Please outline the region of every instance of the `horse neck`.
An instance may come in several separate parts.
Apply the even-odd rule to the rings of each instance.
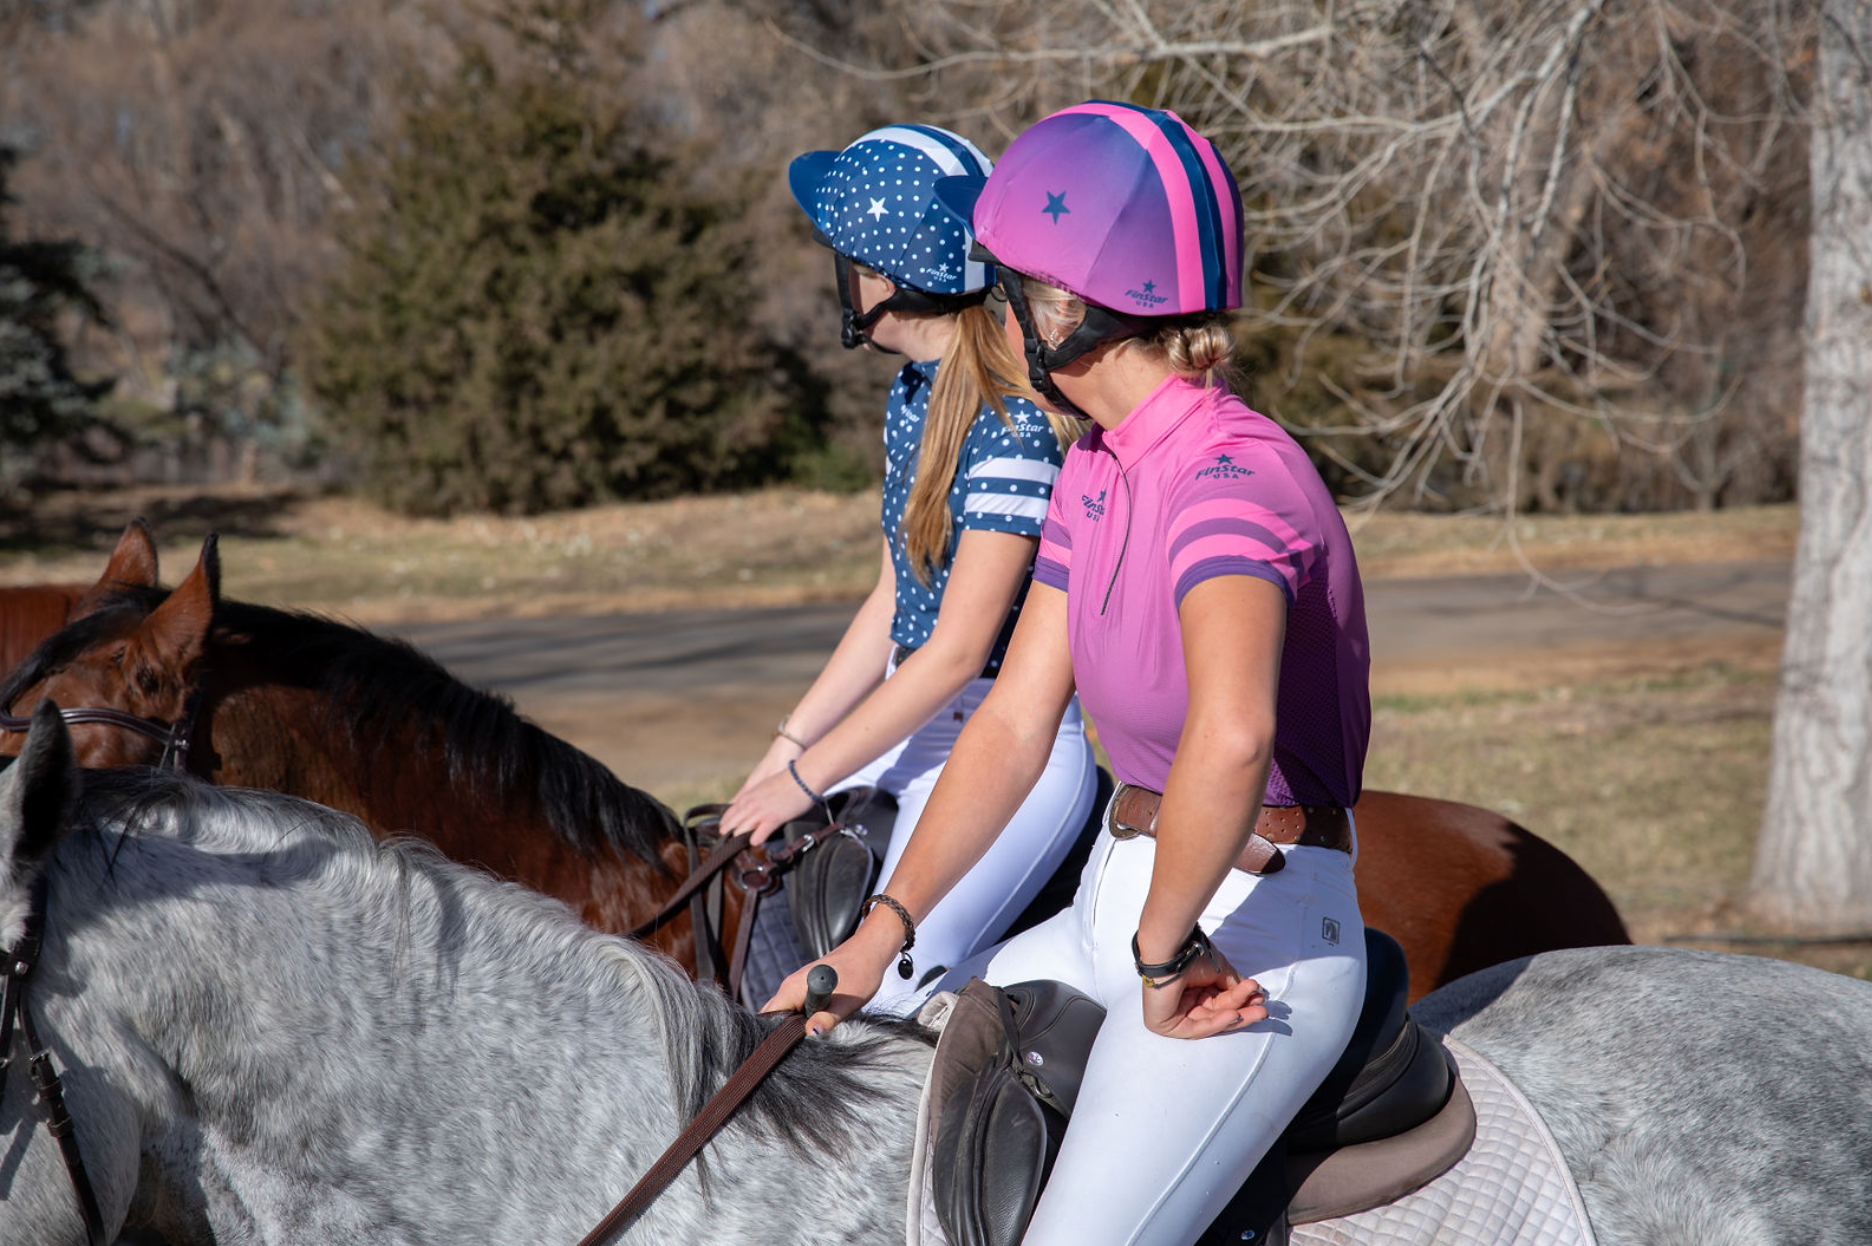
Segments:
[[[434,844],[450,859],[471,862],[569,903],[589,925],[614,933],[629,930],[651,915],[678,883],[684,862],[680,843],[666,836],[656,845],[660,866],[617,843],[576,843],[551,815],[539,795],[551,774],[514,774],[512,757],[479,758],[465,775],[450,765],[442,745],[448,727],[435,716],[411,711],[400,721],[374,724],[371,748],[339,724],[344,714],[321,689],[306,686],[308,671],[287,669],[263,644],[216,642],[207,662],[197,770],[223,785],[254,786],[296,795],[351,813],[380,835],[413,834]],[[586,785],[593,815],[577,819],[588,835],[603,835],[594,826],[661,819],[654,802],[593,763],[575,781]],[[544,755],[562,766],[584,756],[556,740]],[[673,931],[666,938],[687,940],[687,934]],[[665,949],[681,956],[685,949],[671,944]]]
[[[634,949],[577,927],[558,909],[459,869],[358,869],[338,848],[304,838],[246,864],[206,860],[185,845],[127,842],[109,871],[78,868],[53,882],[48,968],[85,991],[44,1009],[77,1062],[118,1070],[89,1036],[135,1034],[143,1068],[142,1110],[211,1152],[178,1181],[229,1181],[224,1200],[260,1224],[302,1225],[294,1240],[348,1242],[386,1225],[408,1226],[400,1241],[578,1240],[675,1134],[690,1105],[672,1082],[671,1044],[710,1044],[732,1006]],[[841,1177],[820,1228],[834,1240],[899,1241],[917,1080],[929,1051],[909,1039],[872,1036],[862,1181]],[[707,1162],[717,1205],[706,1205],[688,1180],[664,1196],[642,1222],[649,1241],[795,1240],[770,1231],[791,1213],[757,1193],[806,1162],[745,1111],[710,1145]],[[825,1082],[852,1083],[829,1044],[812,1043],[774,1075],[769,1092],[813,1103]],[[807,1121],[805,1149],[823,1149]],[[693,1075],[706,1059],[674,1064]],[[168,1087],[188,1085],[186,1107]],[[305,949],[320,949],[314,972]]]
[[[360,760],[350,748],[331,749],[328,734],[316,729],[318,707],[316,693],[276,683],[253,682],[236,673],[214,672],[204,680],[193,748],[192,768],[219,785],[259,788],[298,796],[356,816],[370,825],[389,828],[392,811],[369,804]]]

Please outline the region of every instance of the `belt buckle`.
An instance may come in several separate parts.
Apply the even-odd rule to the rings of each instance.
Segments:
[[[1150,828],[1134,826],[1120,820],[1119,807],[1125,794],[1132,790],[1128,785],[1120,785],[1119,791],[1112,800],[1107,819],[1108,829],[1113,839],[1121,841],[1128,840],[1148,833]]]

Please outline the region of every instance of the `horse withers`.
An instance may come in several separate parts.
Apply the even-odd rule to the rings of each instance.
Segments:
[[[174,1241],[288,1241],[306,1246],[579,1240],[772,1024],[685,980],[659,956],[580,926],[562,905],[447,862],[411,842],[376,844],[355,820],[280,794],[210,787],[185,775],[156,771],[76,772],[62,722],[44,712],[0,787],[0,942],[17,943],[39,882],[47,893],[44,948],[31,986],[39,1027],[57,1065],[107,1230],[148,1225]],[[1627,947],[1560,952],[1497,967],[1438,992],[1416,1008],[1421,1020],[1505,1071],[1559,1145],[1599,1246],[1780,1240],[1836,1246],[1872,1239],[1872,985],[1782,962],[1669,949]],[[897,1244],[906,1241],[907,1176],[930,1041],[917,1027],[853,1020],[798,1048],[621,1240],[674,1244],[732,1241]],[[85,1240],[69,1176],[18,1077],[0,1100],[0,1241],[75,1246]],[[1413,1241],[1453,1243],[1428,1222]]]

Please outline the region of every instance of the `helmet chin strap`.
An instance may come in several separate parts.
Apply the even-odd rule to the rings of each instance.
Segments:
[[[940,314],[951,313],[983,302],[989,292],[985,289],[961,294],[935,294],[913,288],[893,280],[894,293],[862,313],[854,305],[852,295],[852,260],[838,250],[822,232],[815,231],[816,240],[832,249],[835,267],[835,281],[841,305],[841,344],[848,350],[868,345],[884,353],[899,353],[869,338],[869,331],[886,312],[895,311],[910,314]]]
[[[1040,337],[1018,273],[1002,266],[1000,284],[1022,331],[1030,386],[1061,413],[1083,419],[1092,418],[1063,395],[1050,373],[1070,364],[1106,342],[1140,334],[1149,327],[1148,319],[1126,315],[1086,302],[1084,318],[1071,334],[1058,344],[1048,344]]]

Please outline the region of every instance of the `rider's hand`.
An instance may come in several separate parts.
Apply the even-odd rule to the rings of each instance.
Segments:
[[[761,844],[787,823],[809,812],[815,806],[783,764],[779,772],[750,785],[737,795],[723,814],[719,824],[723,833],[751,832],[753,844]]]
[[[1197,1039],[1242,1028],[1267,1018],[1264,996],[1255,980],[1242,978],[1227,962],[1222,953],[1211,947],[1192,961],[1179,976],[1158,988],[1140,982],[1143,995],[1143,1019],[1146,1027],[1156,1033],[1172,1038]]]
[[[882,913],[890,922],[866,920],[848,939],[818,961],[812,962],[789,975],[760,1011],[764,1013],[798,1011],[804,1004],[807,988],[807,974],[814,964],[831,964],[838,974],[838,984],[826,1010],[807,1018],[808,1034],[822,1035],[844,1019],[854,1014],[879,991],[885,970],[895,962],[904,936],[897,918],[886,908]]]

